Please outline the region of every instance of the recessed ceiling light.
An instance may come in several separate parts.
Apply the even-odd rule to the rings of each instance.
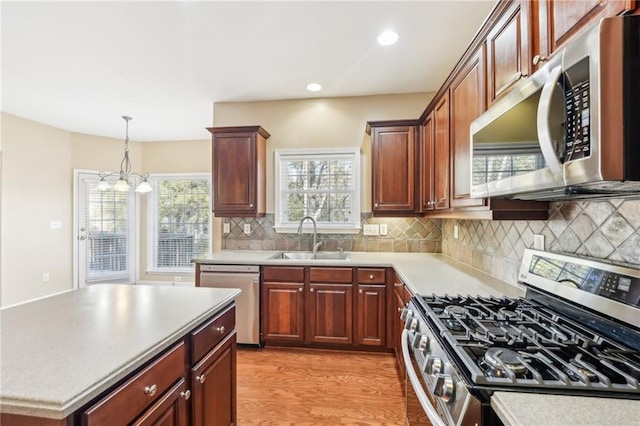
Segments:
[[[307,90],[314,92],[320,91],[322,88],[322,86],[320,84],[316,83],[311,83],[306,86]]]
[[[393,31],[389,30],[387,30],[380,34],[377,38],[378,43],[381,45],[386,46],[394,44],[398,39],[398,34]]]

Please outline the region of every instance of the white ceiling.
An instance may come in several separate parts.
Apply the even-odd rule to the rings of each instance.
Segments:
[[[494,0],[459,1],[355,2],[328,1],[252,2],[145,2],[3,2],[0,9],[2,29],[1,98],[3,111],[74,132],[121,138],[124,133],[123,115],[131,115],[130,136],[133,141],[205,139],[210,136],[204,127],[212,126],[213,102],[348,96],[433,91],[438,89],[494,5]],[[376,36],[385,29],[394,29],[399,35],[399,41],[393,46],[384,47],[377,44]],[[304,88],[311,81],[321,83],[324,89],[316,94]]]

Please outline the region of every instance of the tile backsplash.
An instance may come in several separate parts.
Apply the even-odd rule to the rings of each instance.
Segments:
[[[524,248],[533,248],[534,234],[542,234],[545,238],[545,250],[564,253],[570,253],[607,260],[636,268],[640,268],[640,200],[611,199],[606,201],[579,201],[551,203],[548,221],[502,221],[442,220],[442,252],[448,256],[470,265],[505,281],[515,283]],[[454,239],[454,228],[457,224],[459,228],[459,237]]]
[[[361,234],[317,234],[318,241],[324,241],[321,251],[336,251],[340,249],[347,251],[376,252],[426,252],[437,253],[441,252],[442,231],[441,226],[442,221],[424,218],[374,218],[369,214],[362,214],[362,224],[386,224],[388,231],[387,236],[365,236]],[[311,233],[277,233],[274,229],[274,214],[268,214],[263,218],[234,218],[222,219],[230,225],[230,232],[222,236],[222,248],[229,250],[271,250],[294,251],[308,251],[312,249],[313,241]],[[251,228],[251,235],[245,235],[243,229],[245,224],[249,224]]]

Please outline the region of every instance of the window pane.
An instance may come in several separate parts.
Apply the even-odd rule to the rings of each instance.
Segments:
[[[155,220],[155,262],[155,267],[162,269],[183,269],[191,267],[191,259],[209,252],[209,187],[208,180],[199,178],[191,179],[187,178],[183,179],[158,177],[152,179],[158,189],[154,198]]]

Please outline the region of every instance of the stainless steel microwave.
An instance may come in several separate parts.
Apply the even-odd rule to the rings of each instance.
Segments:
[[[587,32],[572,41],[529,78],[522,82],[471,123],[472,158],[471,165],[471,197],[503,197],[544,200],[616,196],[640,196],[640,16],[623,16],[604,19]]]

